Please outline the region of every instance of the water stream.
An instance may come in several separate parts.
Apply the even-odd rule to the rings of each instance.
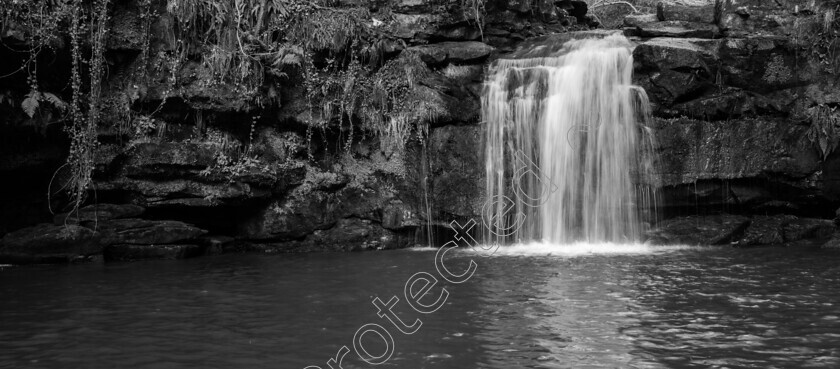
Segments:
[[[607,37],[567,41],[558,52],[545,56],[498,60],[490,68],[482,101],[482,117],[487,127],[486,146],[486,196],[490,198],[511,200],[494,202],[487,211],[500,221],[490,226],[493,234],[511,236],[515,240],[541,240],[557,243],[580,241],[598,242],[602,241],[625,242],[638,240],[641,229],[640,211],[649,208],[653,199],[649,185],[653,177],[651,152],[653,141],[645,126],[650,116],[646,92],[631,83],[633,66],[632,45],[624,36],[612,35]]]

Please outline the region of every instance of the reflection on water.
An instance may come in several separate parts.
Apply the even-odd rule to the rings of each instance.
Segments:
[[[402,301],[394,309],[406,323],[420,319],[424,325],[414,335],[403,335],[376,313],[372,298],[403,297],[403,283],[417,271],[435,274],[433,250],[279,256],[234,255],[185,261],[66,266],[0,267],[0,367],[55,368],[300,368],[325,364],[343,344],[351,348],[343,368],[371,368],[352,352],[352,334],[365,323],[378,323],[389,329],[395,340],[395,354],[383,367],[406,368],[640,368],[695,367],[700,368],[839,367],[840,358],[840,254],[814,250],[802,251],[782,249],[658,248],[641,245],[564,246],[532,244],[503,248],[490,258],[463,249],[448,255],[453,269],[471,258],[479,265],[476,274],[462,285],[445,284],[450,294],[445,306],[431,314],[418,314]]]

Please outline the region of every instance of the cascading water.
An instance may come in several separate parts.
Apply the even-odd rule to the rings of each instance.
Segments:
[[[539,240],[552,243],[587,242],[625,242],[639,240],[644,213],[654,203],[652,160],[653,139],[646,125],[650,115],[647,97],[643,89],[631,84],[633,64],[632,45],[624,36],[613,35],[602,38],[567,41],[559,52],[549,56],[498,60],[490,67],[482,99],[482,118],[486,125],[486,198],[492,199],[485,208],[485,219],[494,220],[488,226],[496,242]]]

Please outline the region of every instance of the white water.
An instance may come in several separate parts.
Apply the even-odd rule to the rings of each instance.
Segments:
[[[539,242],[531,242],[499,247],[489,252],[479,248],[474,249],[464,248],[465,252],[478,254],[482,256],[495,256],[499,257],[518,256],[539,256],[572,257],[595,255],[625,255],[648,254],[657,254],[675,251],[703,248],[699,246],[676,245],[658,246],[640,243],[582,242],[576,242],[565,244],[560,248],[558,244]]]
[[[485,208],[485,218],[495,220],[487,225],[491,232],[490,242],[519,242],[539,240],[551,243],[570,243],[580,241],[595,243],[610,242],[631,243],[639,239],[642,230],[643,212],[654,202],[651,154],[654,143],[646,127],[650,112],[645,91],[631,83],[633,65],[632,44],[623,36],[613,35],[605,38],[568,41],[556,56],[524,59],[500,59],[491,66],[482,99],[482,118],[487,126],[486,147],[487,199],[497,199]]]

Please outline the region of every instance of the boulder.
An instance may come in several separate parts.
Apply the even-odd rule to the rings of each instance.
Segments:
[[[103,243],[109,245],[121,244],[140,245],[175,244],[183,241],[192,240],[207,233],[207,231],[183,222],[167,220],[121,219],[114,219],[99,223],[99,230],[103,235]]]
[[[679,217],[661,222],[656,228],[645,233],[649,243],[664,245],[727,245],[738,239],[750,223],[750,219],[742,216],[724,214],[722,215],[698,216]]]
[[[784,232],[783,227],[798,218],[791,215],[779,215],[777,216],[757,216],[753,217],[743,236],[736,242],[736,246],[780,245],[785,242]]]
[[[105,261],[129,261],[153,259],[182,259],[200,256],[204,253],[204,248],[198,245],[184,244],[148,245],[126,244],[117,244],[106,246],[103,253]]]
[[[113,219],[128,218],[136,217],[142,214],[145,210],[143,207],[131,204],[110,204],[105,203],[101,204],[93,204],[81,208],[76,212],[55,214],[53,221],[55,225],[75,224],[82,224],[86,226],[92,227],[94,223],[106,221]]]
[[[45,223],[21,229],[7,234],[0,241],[0,262],[20,263],[67,262],[77,258],[101,253],[103,245],[100,234],[87,228],[75,225],[59,226]]]

